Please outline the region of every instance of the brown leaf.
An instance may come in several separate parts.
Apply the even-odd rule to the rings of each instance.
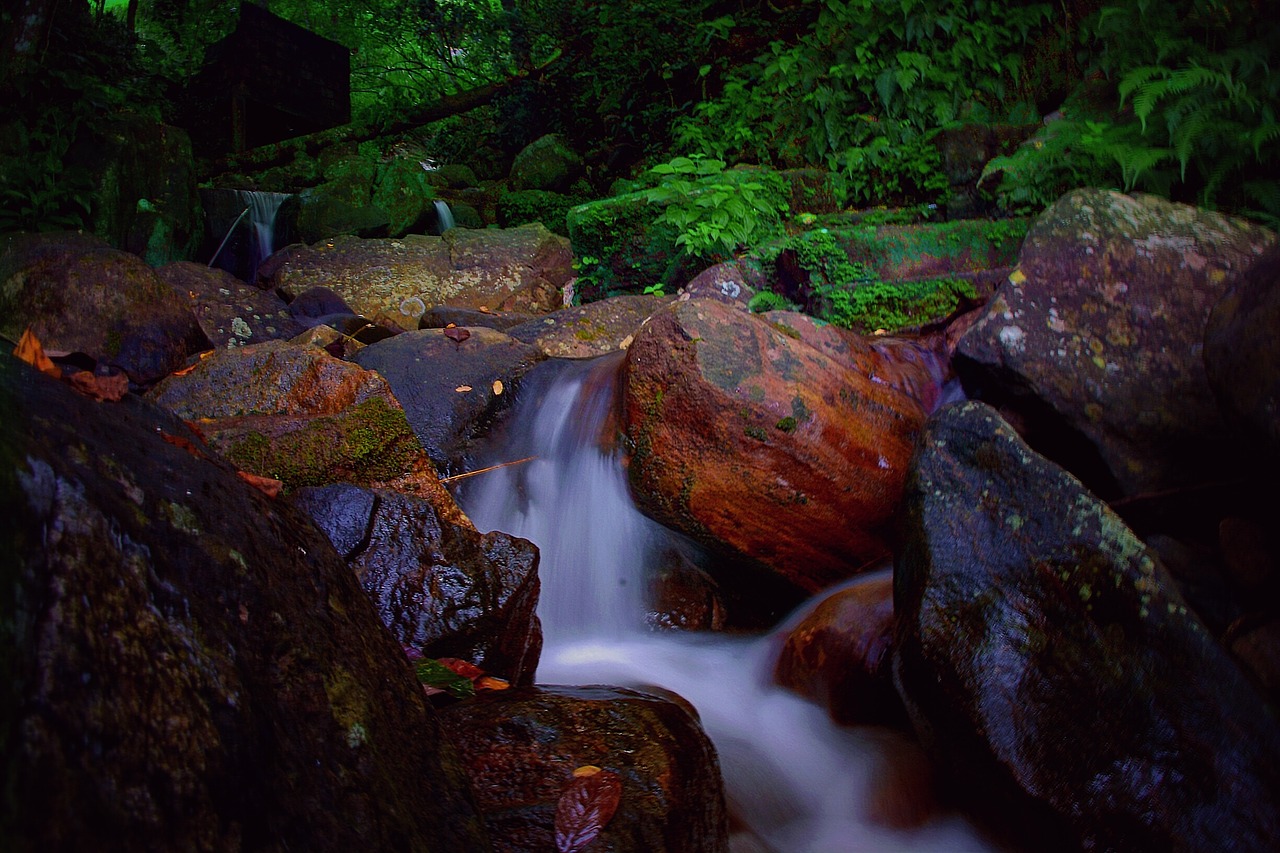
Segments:
[[[283,485],[282,481],[267,477],[257,475],[242,471],[236,471],[237,475],[243,480],[269,497],[274,498],[278,496],[282,489]]]
[[[471,335],[468,329],[450,325],[443,330],[444,335],[459,344],[468,339]]]
[[[81,370],[71,374],[67,380],[77,392],[100,401],[119,401],[128,391],[128,378],[124,373],[111,376],[101,376],[89,371]]]
[[[510,684],[507,680],[494,676],[484,675],[474,679],[474,683],[477,690],[502,690],[509,689]]]
[[[191,441],[185,437],[174,435],[160,431],[160,437],[166,442],[181,448],[197,458],[206,458],[204,453]]]
[[[607,770],[573,777],[566,786],[558,802],[555,817],[555,838],[558,853],[575,853],[581,851],[597,837],[616,811],[622,792],[621,780],[617,774]]]
[[[13,351],[14,355],[21,360],[33,366],[41,372],[56,378],[61,378],[62,374],[60,369],[55,365],[45,353],[41,344],[29,327],[21,335],[17,345]]]

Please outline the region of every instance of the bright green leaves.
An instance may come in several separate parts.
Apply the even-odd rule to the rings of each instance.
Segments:
[[[660,184],[646,192],[648,202],[664,206],[656,221],[674,227],[677,233],[676,244],[689,255],[710,258],[730,256],[740,247],[758,245],[781,232],[781,214],[787,210],[787,186],[781,177],[767,169],[725,170],[725,161],[696,155],[692,157],[681,156],[652,168],[651,172],[661,178]]]

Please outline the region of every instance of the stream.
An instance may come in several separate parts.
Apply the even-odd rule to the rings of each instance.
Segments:
[[[782,635],[818,601],[809,602],[771,633],[754,637],[652,630],[645,624],[645,594],[657,561],[672,548],[694,549],[690,543],[640,513],[631,499],[620,455],[612,450],[618,355],[583,362],[551,361],[539,367],[522,386],[512,417],[492,439],[478,465],[537,457],[466,481],[457,499],[481,531],[498,530],[532,540],[541,549],[539,614],[546,637],[537,679],[542,684],[606,684],[641,688],[657,686],[678,693],[694,705],[719,755],[733,827],[730,842],[732,853],[844,853],[848,851],[944,851],[993,849],[964,818],[936,810],[920,748],[902,733],[877,727],[836,727],[822,707],[771,683],[771,672]]]

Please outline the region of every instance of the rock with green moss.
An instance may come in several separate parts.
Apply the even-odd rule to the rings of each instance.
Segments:
[[[118,403],[97,403],[5,354],[0,355],[0,546],[0,705],[3,709],[0,828],[6,850],[164,849],[488,850],[467,779],[398,644],[376,617],[354,575],[304,513],[253,488],[180,420],[133,395]]]
[[[371,200],[374,206],[387,212],[389,217],[388,236],[395,237],[410,233],[425,233],[428,213],[434,210],[435,193],[426,171],[417,159],[400,157],[379,164],[373,182]]]
[[[565,236],[569,236],[566,215],[569,209],[583,202],[582,198],[544,190],[525,190],[504,193],[498,197],[496,208],[497,222],[501,227],[510,227],[533,222],[540,222],[553,232]]]
[[[1273,711],[1184,600],[1157,556],[1079,481],[1032,451],[993,408],[974,402],[943,408],[922,432],[906,487],[902,546],[896,559],[894,607],[899,622],[894,675],[918,734],[962,790],[1002,825],[1036,832],[1016,846],[1042,850],[1050,839],[1077,849],[1151,850],[1158,849],[1273,849],[1280,840],[1280,735]]]
[[[514,191],[532,190],[545,190],[565,193],[583,172],[583,162],[580,156],[569,147],[559,135],[549,134],[534,141],[519,152],[514,159],[510,170],[509,183]]]

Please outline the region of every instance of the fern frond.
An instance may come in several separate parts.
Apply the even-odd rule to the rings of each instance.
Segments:
[[[1262,147],[1272,141],[1280,138],[1280,123],[1271,122],[1256,129],[1249,134],[1249,139],[1253,146],[1256,159],[1260,161],[1263,159],[1261,151]]]

